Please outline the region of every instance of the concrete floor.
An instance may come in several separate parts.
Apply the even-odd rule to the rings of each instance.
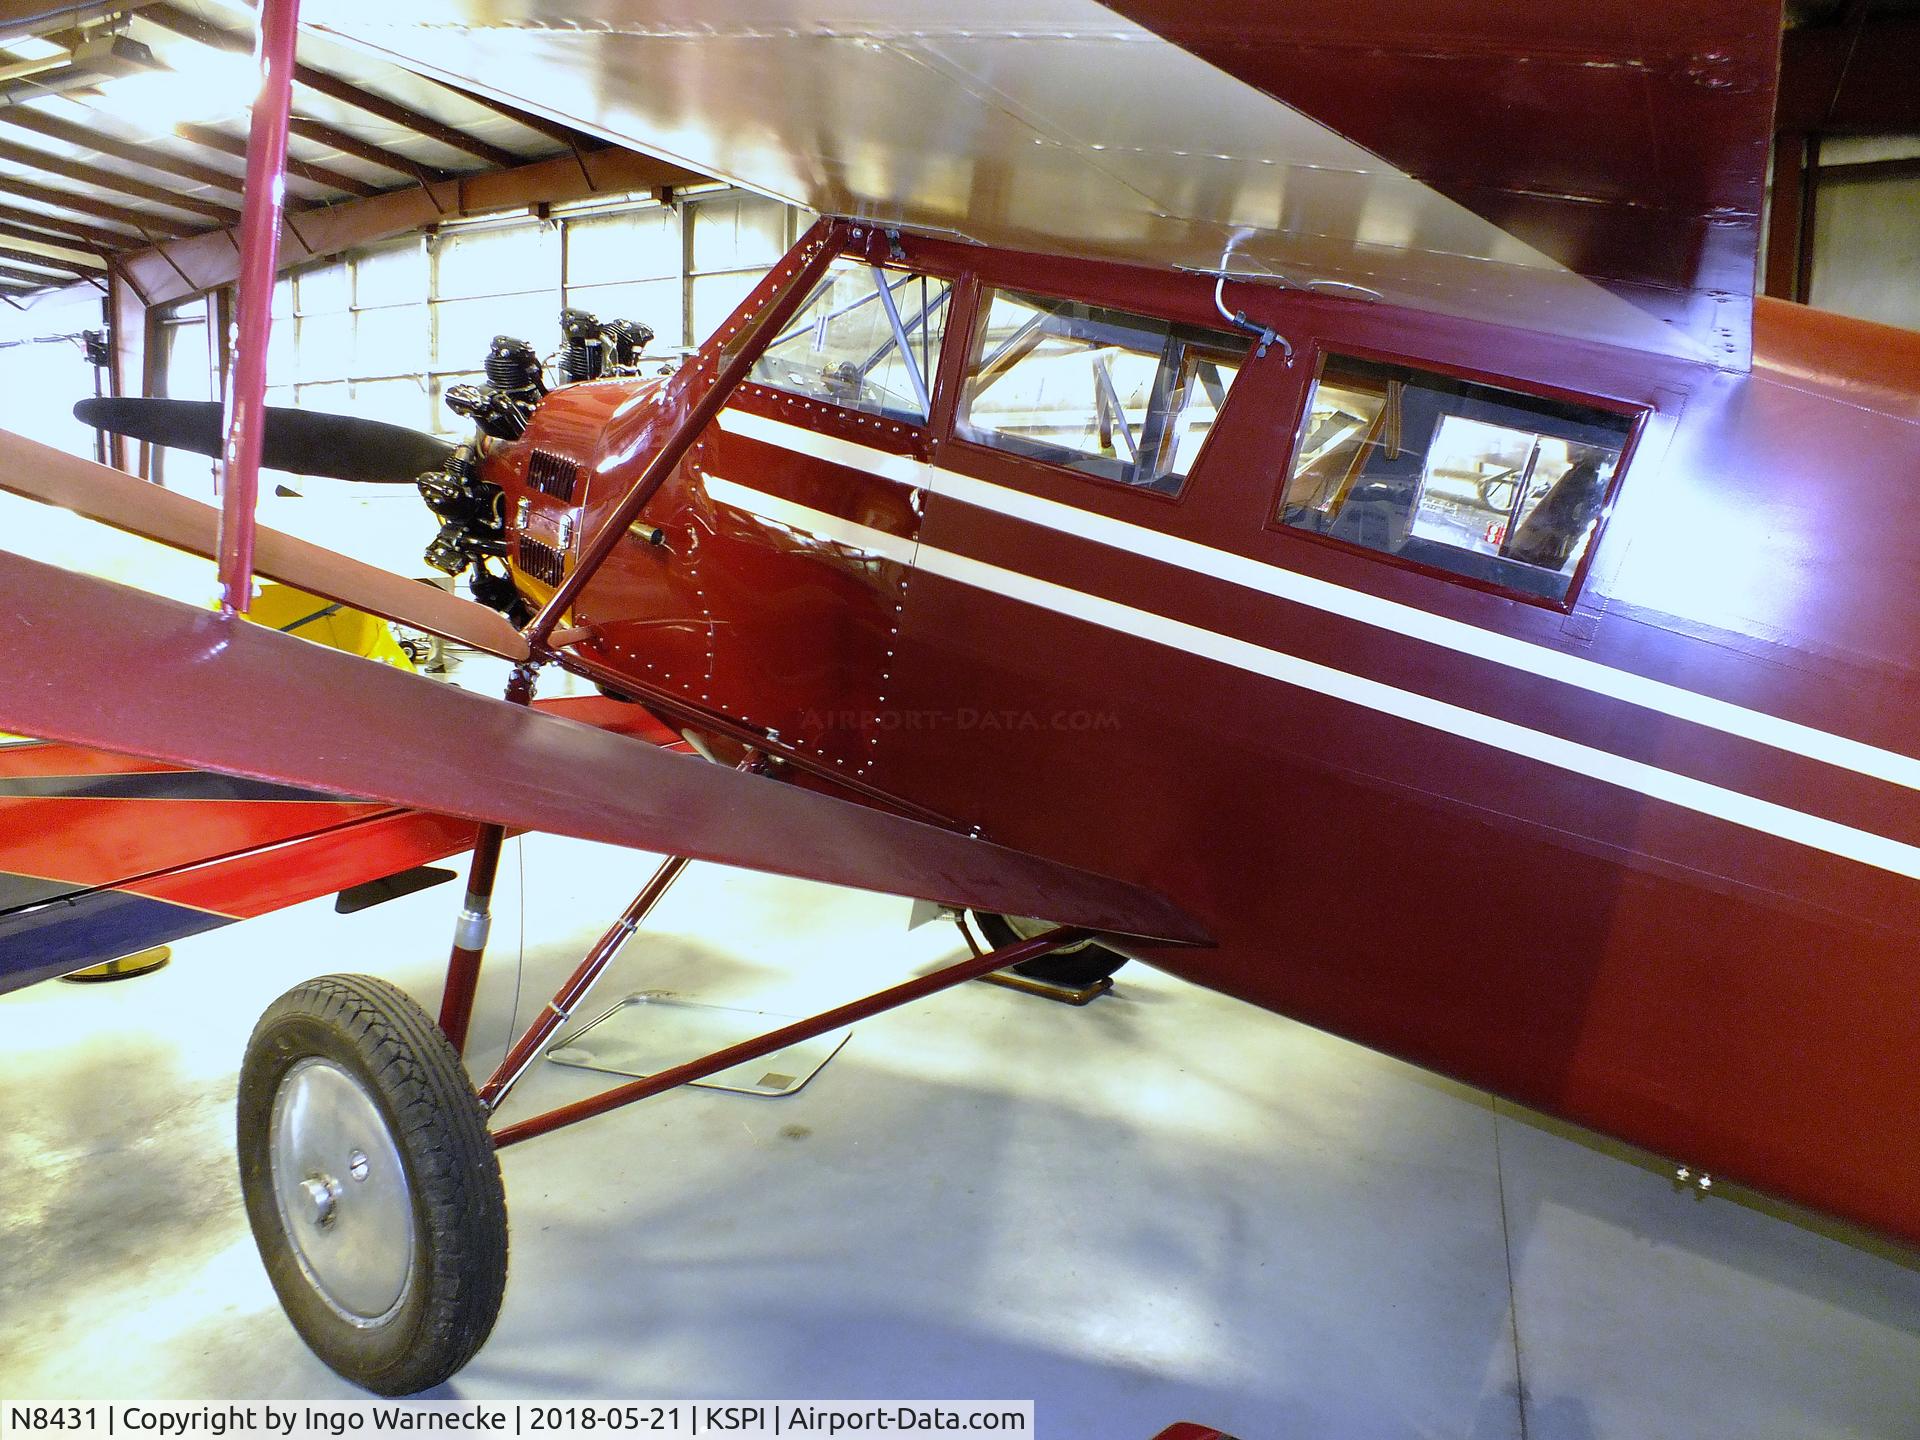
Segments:
[[[1004,1397],[1037,1399],[1041,1436],[1131,1440],[1183,1417],[1262,1437],[1607,1440],[1920,1436],[1920,1260],[1734,1195],[1677,1194],[1663,1167],[1308,1029],[1130,966],[1115,994],[1080,1012],[975,984],[866,1024],[808,1088],[783,1100],[684,1090],[506,1153],[514,1274],[493,1340],[446,1393],[479,1397]],[[373,970],[434,999],[456,891],[448,885],[351,917],[319,902],[180,944],[168,971],[112,987],[46,985],[0,999],[0,1398],[351,1397],[282,1320],[247,1237],[231,1160],[232,1080],[253,1018],[281,990],[325,970]],[[595,998],[659,988],[707,1001],[799,1014],[884,984],[954,953],[946,926],[905,932],[905,902],[694,866]],[[510,847],[474,1062],[500,1053],[521,977],[523,1018],[636,886],[644,858],[544,837]],[[595,1077],[541,1062],[513,1103],[518,1112],[593,1088]]]

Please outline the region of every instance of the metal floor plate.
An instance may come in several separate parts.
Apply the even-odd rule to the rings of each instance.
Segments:
[[[698,1003],[663,992],[633,993],[577,1028],[563,1033],[546,1054],[548,1059],[563,1065],[634,1077],[645,1077],[764,1034],[798,1017]],[[795,1094],[833,1057],[851,1034],[847,1026],[692,1082],[698,1086],[767,1097]]]

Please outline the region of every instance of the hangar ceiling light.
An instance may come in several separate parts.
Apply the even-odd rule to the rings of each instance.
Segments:
[[[56,47],[54,53],[0,68],[0,103],[12,104],[80,87],[92,86],[116,79],[129,79],[156,72],[159,65],[148,46],[124,34],[89,38],[70,50]]]

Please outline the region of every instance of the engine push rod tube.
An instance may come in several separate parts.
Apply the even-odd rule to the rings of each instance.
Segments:
[[[1090,931],[1062,926],[1030,940],[1017,942],[965,960],[714,1053],[501,1128],[493,1134],[495,1148],[503,1148],[713,1075],[729,1068],[989,974],[994,971],[1029,961],[1092,937]]]

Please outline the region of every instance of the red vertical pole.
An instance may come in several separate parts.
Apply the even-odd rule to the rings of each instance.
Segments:
[[[1799,259],[1804,200],[1804,164],[1808,137],[1795,133],[1780,133],[1774,137],[1774,160],[1768,212],[1765,266],[1765,293],[1770,296],[1790,300],[1797,298]]]
[[[222,511],[217,545],[223,611],[243,614],[250,606],[258,474],[262,449],[267,349],[284,198],[288,123],[297,28],[298,0],[260,0],[256,54],[261,83],[252,107],[240,234],[241,253],[233,366],[226,396],[226,442],[220,472]]]
[[[1792,299],[1803,304],[1810,303],[1812,282],[1816,260],[1816,214],[1819,191],[1822,136],[1815,132],[1807,137],[1805,162],[1801,177],[1802,197],[1798,218],[1799,233],[1795,287]]]

